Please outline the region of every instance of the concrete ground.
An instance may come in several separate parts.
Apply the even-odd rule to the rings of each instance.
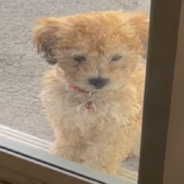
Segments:
[[[140,10],[148,10],[150,2],[149,0],[29,0],[0,0],[0,123],[7,126],[49,141],[54,141],[53,133],[48,124],[43,114],[38,96],[40,91],[40,79],[42,74],[48,67],[47,63],[40,58],[33,47],[31,39],[31,31],[36,22],[39,17],[61,16],[100,10],[118,10],[120,9],[129,11]],[[138,163],[136,159],[130,159],[124,164],[129,168],[136,171]]]

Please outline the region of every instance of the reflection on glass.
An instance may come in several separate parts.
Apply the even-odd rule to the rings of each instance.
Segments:
[[[72,5],[70,6],[71,12],[60,18],[56,18],[61,15],[59,7],[65,9],[60,6],[56,6],[51,3],[42,4],[37,0],[33,3],[20,0],[19,4],[16,2],[12,8],[17,11],[11,11],[7,0],[3,2],[2,13],[6,21],[1,23],[2,38],[0,42],[2,47],[0,55],[0,85],[2,89],[0,92],[0,107],[2,110],[0,114],[1,123],[7,126],[27,133],[54,143],[51,150],[52,154],[81,164],[112,175],[121,176],[122,172],[122,166],[136,172],[138,168],[139,140],[141,130],[143,93],[144,87],[146,46],[148,31],[148,17],[145,13],[116,11],[101,11],[97,13],[75,14],[79,12],[72,12]],[[143,7],[148,8],[148,1],[142,4],[138,1],[117,1],[113,3],[117,10],[120,5],[127,10],[135,10]],[[37,50],[51,66],[43,62],[43,59],[38,56],[32,46],[30,30],[33,28],[33,39],[34,45]],[[86,3],[77,5],[82,8],[90,6]],[[40,17],[44,17],[36,25],[35,21]],[[111,5],[105,5],[106,10],[111,9]],[[44,114],[40,104],[40,99],[43,104]],[[99,7],[102,6],[101,2],[95,2]],[[8,16],[7,11],[11,12],[11,18]],[[42,77],[42,87],[40,87],[40,80]],[[42,8],[45,4],[45,13]],[[92,12],[93,8],[92,9],[84,12]],[[49,122],[50,128],[45,122]],[[40,97],[37,97],[41,91]],[[21,8],[24,5],[25,9]],[[44,70],[46,73],[42,74]]]

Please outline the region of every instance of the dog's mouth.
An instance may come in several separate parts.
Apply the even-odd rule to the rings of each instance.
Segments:
[[[100,77],[96,77],[98,78],[90,78],[87,80],[88,86],[86,89],[84,86],[84,88],[79,85],[75,84],[73,83],[75,82],[70,83],[69,86],[72,89],[81,93],[92,95],[92,94],[104,91],[104,87],[106,92],[107,88],[105,88],[106,85],[109,84],[109,79]]]

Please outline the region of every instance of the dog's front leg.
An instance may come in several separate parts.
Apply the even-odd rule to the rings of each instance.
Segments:
[[[120,169],[122,164],[122,152],[119,147],[118,144],[114,145],[110,143],[105,145],[101,144],[90,146],[81,156],[84,165],[100,171],[106,173],[114,175],[118,175],[118,173]],[[125,153],[123,156],[125,158],[128,154],[129,153]]]
[[[112,139],[112,140],[105,143],[99,144],[99,141],[95,146],[95,144],[87,149],[83,154],[82,156],[83,160],[83,164],[90,167],[103,172],[114,175],[119,175],[119,171],[121,170],[122,162],[123,161],[128,157],[132,149],[139,134],[139,132],[137,128],[135,128],[135,124],[132,128],[132,126],[122,127],[119,133],[116,137]]]
[[[80,162],[79,158],[77,158],[76,150],[75,149],[72,145],[68,143],[63,141],[61,143],[61,139],[59,139],[55,141],[51,149],[50,148],[50,153],[54,155],[62,158],[65,159],[76,162]]]

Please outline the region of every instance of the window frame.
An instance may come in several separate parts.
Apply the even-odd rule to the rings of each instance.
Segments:
[[[62,180],[66,183],[87,184],[107,184],[105,183],[114,184],[114,183],[121,184],[135,184],[135,182],[130,181],[108,175],[84,166],[78,164],[55,156],[51,155],[45,151],[25,144],[6,137],[1,135],[0,138],[0,170],[0,181],[5,181],[10,183],[25,184],[47,183],[48,184],[60,184]]]
[[[184,72],[181,70],[184,65],[184,50],[182,53],[182,48],[184,48],[184,0],[152,0],[151,6],[150,29],[148,49],[146,80],[144,107],[140,160],[139,175],[138,184],[163,184],[184,183],[184,176],[182,172],[184,169],[184,161],[182,161],[182,155],[184,155],[184,145],[181,144],[184,136],[181,131],[184,127],[182,122],[184,121],[184,116],[181,110],[184,106],[184,101],[181,97],[184,86]],[[111,176],[80,165],[48,154],[36,148],[32,153],[29,146],[22,146],[22,144],[0,136],[0,181],[16,184],[36,184],[40,183],[55,184],[65,183],[86,184],[91,183],[106,184],[134,184],[134,182],[117,178]],[[41,158],[44,153],[47,160]],[[57,164],[62,161],[62,168]],[[37,156],[40,154],[39,159]]]
[[[182,99],[182,92],[184,92],[184,73],[182,69],[184,66],[184,41],[184,0],[153,0],[151,6],[151,11],[149,40],[146,77],[143,124],[142,132],[141,147],[138,184],[163,184],[184,183],[184,177],[183,173],[184,167],[184,145],[182,141],[184,138],[184,133],[181,132],[184,130],[184,114],[181,109],[184,109],[184,99]]]

